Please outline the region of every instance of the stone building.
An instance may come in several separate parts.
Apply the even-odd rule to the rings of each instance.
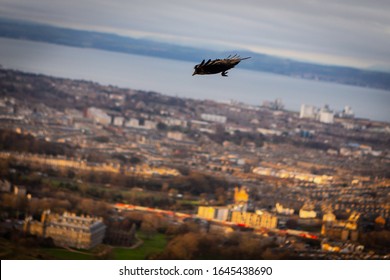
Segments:
[[[233,210],[231,218],[231,222],[239,224],[243,224],[249,227],[256,228],[254,229],[265,228],[276,228],[277,226],[278,221],[276,216],[270,213],[263,211],[257,211],[257,213],[248,212],[234,211]]]
[[[337,240],[347,241],[348,240],[353,241],[357,241],[359,236],[359,230],[358,225],[360,214],[353,212],[347,220],[336,220],[336,219],[333,213],[328,213],[323,216],[323,222],[321,230],[321,235]]]
[[[237,211],[247,211],[249,202],[249,195],[247,191],[247,188],[243,186],[240,188],[237,187],[237,185],[234,189],[234,209]]]
[[[116,246],[120,246],[127,247],[134,245],[136,243],[137,239],[135,235],[136,231],[141,225],[142,221],[138,221],[124,220],[114,218],[107,221],[107,227],[105,236],[104,243]]]
[[[277,216],[265,211],[258,210],[256,213],[244,211],[237,211],[233,208],[225,207],[203,206],[198,207],[198,217],[205,219],[212,220],[226,221],[247,226],[248,227],[257,229],[262,228],[277,228],[278,220]]]
[[[61,215],[51,213],[50,210],[45,210],[41,216],[41,221],[36,221],[31,218],[26,218],[24,226],[24,231],[34,235],[46,238],[52,238],[54,242],[57,246],[70,247],[81,249],[89,249],[94,247],[102,242],[105,235],[106,226],[105,225],[102,218],[83,216],[77,216],[73,213],[66,212]]]
[[[200,217],[206,219],[213,220],[213,219],[221,221],[230,221],[231,217],[231,209],[228,207],[224,207],[204,206],[199,206],[198,209],[198,217]]]

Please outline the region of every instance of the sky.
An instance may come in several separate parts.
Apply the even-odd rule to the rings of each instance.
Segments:
[[[190,0],[18,0],[0,0],[0,16],[15,19],[20,19],[78,29],[100,31],[141,38],[145,38],[194,47],[199,47],[225,51],[242,49],[304,61],[367,68],[373,67],[390,70],[390,0]]]

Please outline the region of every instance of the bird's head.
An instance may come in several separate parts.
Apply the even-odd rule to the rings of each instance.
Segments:
[[[199,74],[200,74],[199,67],[199,65],[197,65],[194,67],[194,71],[192,75],[193,76]]]
[[[204,59],[201,63],[194,66],[194,73],[191,75],[193,76],[198,74],[199,75],[203,74],[203,70],[202,66],[204,65],[205,61]]]

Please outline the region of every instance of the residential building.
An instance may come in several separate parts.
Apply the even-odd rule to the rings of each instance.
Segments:
[[[345,241],[349,240],[353,241],[357,241],[359,235],[358,222],[361,215],[355,212],[353,212],[347,220],[337,220],[332,213],[329,213],[323,217],[323,223],[321,231],[321,235],[337,240],[341,240]]]
[[[330,110],[328,106],[326,105],[320,110],[318,118],[320,122],[324,123],[331,124],[334,122],[334,112]]]
[[[118,117],[114,117],[113,124],[113,125],[117,126],[121,126],[119,127],[123,126],[124,122],[125,119],[123,117],[117,116]]]
[[[256,213],[250,212],[233,211],[232,214],[231,222],[244,225],[248,227],[251,227],[256,229],[263,228],[276,228],[277,226],[277,217],[274,215],[270,213],[263,211],[257,211]]]
[[[201,114],[201,119],[207,121],[220,123],[225,124],[227,120],[227,118],[226,116],[210,114]]]
[[[315,119],[316,117],[316,107],[315,107],[311,105],[302,104],[301,106],[300,113],[300,118],[304,118]]]
[[[111,118],[104,110],[97,108],[93,107],[89,107],[91,108],[88,108],[86,113],[87,117],[92,119],[96,122],[105,125],[107,125],[111,123]]]

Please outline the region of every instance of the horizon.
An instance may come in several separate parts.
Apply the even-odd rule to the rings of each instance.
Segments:
[[[141,41],[158,44],[167,45],[179,48],[187,48],[200,51],[201,52],[209,51],[214,54],[217,53],[230,53],[243,52],[248,54],[264,56],[277,59],[287,60],[293,62],[327,67],[344,68],[381,73],[390,73],[390,65],[387,67],[383,67],[376,65],[364,67],[342,64],[334,64],[318,61],[314,61],[283,56],[270,54],[263,52],[258,52],[247,49],[229,49],[231,50],[224,49],[201,47],[202,46],[185,45],[170,41],[160,40],[156,38],[148,37],[142,37],[135,35],[125,35],[107,31],[90,30],[74,27],[67,27],[53,24],[21,19],[15,19],[4,17],[0,17],[0,21],[13,22],[19,25],[19,23],[38,27],[40,26],[46,28],[55,28],[79,32],[94,33],[105,36],[117,36],[118,38],[139,40]],[[41,42],[38,40],[27,38],[21,38],[9,36],[0,36],[2,38],[12,38],[18,40],[36,41]],[[197,62],[197,60],[176,58],[165,58],[182,61],[188,61]],[[55,43],[43,41],[47,43],[67,46],[67,43]],[[107,50],[112,52],[127,53],[122,51],[112,50]],[[143,56],[154,56],[156,55],[144,54]],[[247,70],[254,71],[259,71],[257,70],[248,68]],[[95,49],[101,49],[97,47],[89,47]],[[212,56],[206,58],[212,58]]]
[[[117,0],[107,3],[103,1],[94,1],[93,6],[88,0],[70,2],[39,0],[32,1],[20,0],[5,0],[2,9],[3,17],[75,29],[101,32],[191,47],[221,51],[228,49],[239,49],[309,63],[351,67],[369,70],[390,72],[390,52],[386,47],[390,42],[388,34],[390,29],[390,21],[386,16],[390,10],[390,5],[384,1],[367,4],[362,1],[349,5],[346,1],[340,2],[301,1],[291,4],[283,0],[271,3],[255,1],[246,1],[238,6],[234,1],[228,1],[208,3],[207,1],[187,2],[171,0],[162,4],[152,0],[127,3]]]

